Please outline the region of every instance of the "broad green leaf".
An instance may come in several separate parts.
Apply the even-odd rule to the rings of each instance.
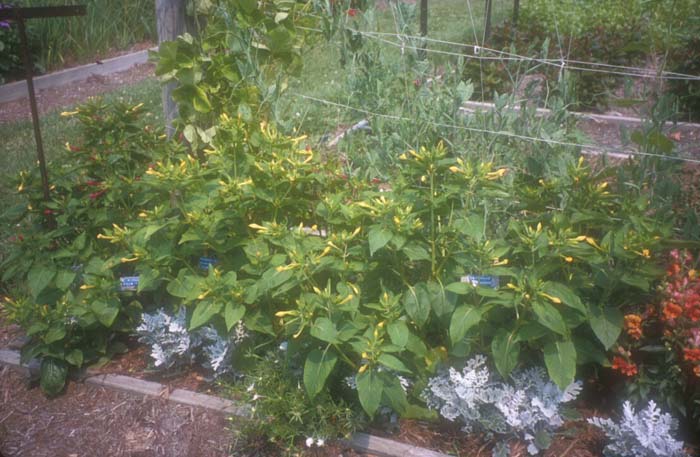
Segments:
[[[406,255],[409,260],[413,261],[430,260],[430,256],[427,250],[423,247],[414,242],[409,242],[400,249]]]
[[[35,264],[29,271],[27,277],[27,282],[30,290],[34,298],[38,297],[48,286],[56,275],[56,271],[53,269],[41,264]]]
[[[50,344],[54,342],[62,340],[66,334],[66,330],[63,324],[58,324],[54,323],[48,331],[44,334],[42,338],[45,344]]]
[[[565,336],[567,333],[567,328],[566,324],[558,310],[549,303],[538,300],[532,303],[532,307],[540,323],[551,330],[561,335]]]
[[[195,300],[200,295],[201,291],[202,278],[191,273],[186,269],[181,269],[176,278],[169,282],[166,288],[170,294],[176,297],[182,298],[188,301]]]
[[[67,362],[76,367],[79,368],[82,366],[84,358],[83,353],[80,349],[74,349],[68,353],[65,358]]]
[[[246,312],[246,308],[242,305],[235,305],[231,303],[227,303],[225,306],[224,313],[225,322],[228,330],[230,331],[242,318]]]
[[[334,369],[338,358],[336,353],[330,350],[322,351],[318,349],[314,349],[307,356],[304,367],[303,379],[304,385],[309,396],[312,400],[322,390],[328,377]]]
[[[532,341],[540,338],[548,334],[550,332],[547,328],[536,322],[527,322],[517,329],[517,337],[518,341]]]
[[[467,305],[460,305],[454,312],[452,316],[449,328],[449,333],[451,341],[453,345],[462,340],[466,335],[469,329],[480,322],[482,315],[481,310],[475,307]]]
[[[40,385],[42,390],[49,396],[57,396],[63,389],[68,371],[65,362],[51,357],[46,357],[41,360],[40,375]]]
[[[384,399],[389,406],[395,411],[402,416],[408,407],[408,403],[405,392],[402,387],[400,381],[397,376],[388,372],[381,372],[380,377],[384,385],[383,390]]]
[[[68,270],[60,270],[57,274],[55,280],[55,284],[58,289],[65,291],[71,286],[77,275],[76,272]]]
[[[412,373],[405,365],[401,360],[394,356],[389,354],[384,353],[379,356],[378,361],[383,365],[393,370],[406,373]]]
[[[617,308],[609,307],[604,307],[600,308],[595,306],[591,306],[590,325],[593,331],[606,350],[610,349],[617,340],[621,332],[623,323],[623,318],[622,314]]]
[[[200,301],[196,306],[194,310],[190,321],[189,330],[193,330],[209,322],[211,318],[221,311],[222,307],[222,303],[206,299]]]
[[[586,314],[586,308],[577,294],[568,287],[563,284],[556,282],[545,282],[542,287],[542,291],[551,296],[558,298],[566,305],[581,312],[581,313]]]
[[[549,342],[543,349],[545,363],[550,377],[560,389],[564,390],[567,387],[574,381],[576,370],[576,363],[577,357],[576,350],[572,341]]]
[[[427,291],[424,284],[417,284],[414,286],[409,288],[404,292],[403,299],[403,304],[407,313],[420,328],[428,319],[430,312],[430,303]]]
[[[310,332],[312,336],[321,340],[329,343],[336,344],[340,342],[338,339],[338,331],[334,323],[330,319],[323,317],[316,319],[316,320],[311,328]]]
[[[403,348],[407,345],[409,338],[409,330],[405,322],[401,320],[390,323],[387,327],[387,331],[393,344],[402,348]]]
[[[469,283],[463,282],[452,282],[444,288],[449,291],[458,295],[465,295],[471,292],[475,291],[475,287]]]
[[[91,303],[90,309],[91,308],[100,323],[106,327],[111,327],[115,320],[119,312],[119,306],[113,303],[109,303],[101,300],[96,300]]]
[[[439,282],[430,282],[426,283],[426,289],[429,295],[428,300],[432,309],[437,316],[442,319],[448,317],[454,310],[456,299],[456,295],[446,291],[444,287]]]
[[[579,364],[594,363],[603,366],[611,366],[605,352],[598,342],[595,339],[575,336],[572,339],[576,348],[577,356],[577,363]],[[663,351],[667,351],[665,347],[662,347]]]
[[[385,229],[379,226],[375,226],[370,229],[368,236],[370,255],[374,255],[374,253],[385,246],[391,239],[393,235],[391,231]]]
[[[370,369],[356,376],[356,381],[359,399],[363,408],[370,418],[373,417],[380,405],[383,393],[383,383],[379,378],[379,374]]]
[[[494,337],[491,344],[492,353],[497,370],[505,379],[516,366],[518,361],[520,350],[520,346],[517,340],[515,332],[511,332],[501,329]]]

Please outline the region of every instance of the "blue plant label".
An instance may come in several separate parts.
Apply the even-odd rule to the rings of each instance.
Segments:
[[[129,276],[125,277],[120,277],[120,291],[135,291],[138,289],[139,281],[139,276]]]
[[[488,287],[496,289],[500,285],[498,276],[476,275],[469,275],[461,277],[461,282],[469,283],[473,286]]]
[[[199,260],[199,268],[203,270],[208,270],[210,265],[212,266],[216,264],[218,262],[217,259],[210,257],[200,257]]]

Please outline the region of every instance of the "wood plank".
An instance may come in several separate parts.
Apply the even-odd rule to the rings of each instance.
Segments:
[[[382,457],[448,457],[447,455],[427,449],[363,433],[357,433],[347,440],[343,440],[343,443],[361,452],[367,452]]]
[[[71,6],[37,7],[28,7],[12,8],[14,7],[0,9],[0,20],[15,19],[19,17],[23,19],[46,18],[60,17],[81,16],[86,15],[86,5],[73,5]]]
[[[167,387],[159,383],[141,380],[136,378],[121,375],[111,374],[103,374],[90,377],[85,379],[85,383],[100,386],[116,389],[128,392],[152,396],[159,396],[164,398],[168,398],[169,392]]]
[[[232,401],[218,397],[208,395],[182,389],[175,389],[170,393],[169,400],[183,404],[202,407],[224,413],[242,417],[250,417],[250,407],[239,405]]]

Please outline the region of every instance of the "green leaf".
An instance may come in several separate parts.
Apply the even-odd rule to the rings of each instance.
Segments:
[[[196,306],[194,310],[190,321],[189,330],[193,330],[209,322],[212,317],[221,311],[222,305],[220,302],[216,302],[212,300],[201,300]]]
[[[34,298],[38,297],[48,286],[56,275],[56,271],[41,264],[35,264],[29,271],[27,277],[27,282],[30,290]]]
[[[63,390],[68,370],[64,361],[50,357],[46,357],[41,360],[40,375],[40,385],[42,390],[49,396],[56,396]]]
[[[566,324],[558,310],[549,303],[537,300],[532,303],[532,307],[540,323],[551,330],[563,336],[567,335],[567,328]]]
[[[356,376],[356,381],[359,399],[363,408],[370,418],[373,417],[379,407],[383,393],[384,384],[379,378],[379,374],[370,369]]]
[[[402,387],[400,381],[397,376],[388,372],[380,372],[380,378],[383,383],[383,394],[385,402],[395,411],[399,414],[403,416],[408,407],[408,403],[405,392]]]
[[[90,306],[91,309],[94,313],[100,323],[106,327],[111,327],[115,320],[119,312],[119,306],[115,306],[115,303],[110,303],[100,300],[94,300]]]
[[[518,341],[532,341],[540,338],[548,334],[550,332],[547,328],[536,322],[527,322],[517,329],[517,337]]]
[[[242,304],[237,306],[231,303],[227,303],[225,306],[224,313],[225,322],[228,330],[230,331],[242,318],[245,315],[246,309]]]
[[[423,247],[414,242],[409,242],[400,249],[406,255],[409,260],[413,261],[430,260],[430,256],[427,250]]]
[[[392,232],[383,228],[378,226],[375,226],[370,229],[368,236],[369,243],[370,255],[374,255],[375,252],[382,248],[390,241],[393,236]]]
[[[340,342],[338,339],[338,331],[334,323],[330,319],[323,317],[316,319],[316,320],[311,328],[310,332],[312,336],[321,340],[332,344],[336,344]]]
[[[560,389],[564,390],[567,387],[574,381],[576,370],[576,365],[577,355],[575,347],[572,341],[549,342],[543,349],[545,363],[550,377]]]
[[[44,343],[49,344],[58,341],[62,340],[66,335],[66,331],[64,325],[55,323],[43,336],[42,340],[43,338]]]
[[[471,292],[475,291],[475,287],[469,283],[463,282],[452,282],[444,288],[449,291],[458,295],[465,295]]]
[[[429,295],[427,298],[433,311],[438,318],[445,319],[454,311],[456,299],[456,295],[446,291],[442,284],[432,281],[427,283],[426,284],[426,290]]]
[[[520,351],[520,346],[517,340],[515,332],[511,332],[501,329],[494,337],[491,344],[492,353],[496,367],[499,373],[505,378],[507,377],[517,364]]]
[[[402,348],[403,348],[407,345],[409,338],[409,329],[404,321],[397,321],[390,323],[387,327],[387,331],[393,344]]]
[[[187,301],[195,300],[201,294],[201,285],[203,281],[203,278],[190,274],[187,269],[181,269],[176,278],[169,282],[166,288],[169,293],[174,296],[185,299]]]
[[[563,284],[555,282],[545,282],[542,287],[542,291],[561,300],[566,305],[581,312],[581,313],[586,314],[586,308],[577,294],[568,287]]]
[[[615,344],[621,332],[623,323],[623,318],[622,314],[617,308],[607,307],[600,308],[595,306],[591,307],[590,325],[595,335],[607,350]]]
[[[454,345],[465,337],[469,329],[480,322],[482,315],[482,311],[475,307],[467,305],[462,305],[455,310],[452,316],[449,328],[449,333],[452,344]]]
[[[65,291],[71,286],[76,277],[77,273],[69,270],[60,270],[57,274],[55,280],[55,284],[58,289]]]
[[[314,349],[307,356],[304,367],[303,379],[304,385],[309,396],[312,399],[321,392],[328,377],[331,373],[336,364],[338,358],[335,352],[330,350],[322,351],[318,349]]]
[[[378,358],[379,363],[380,363],[388,368],[392,369],[396,371],[407,373],[412,373],[405,365],[401,360],[394,356],[389,354],[383,353]]]
[[[424,284],[417,284],[414,286],[409,288],[404,292],[403,299],[403,304],[407,313],[416,324],[416,325],[421,326],[427,321],[430,313],[430,303],[428,293]]]
[[[79,368],[82,366],[84,358],[83,353],[80,349],[74,349],[68,353],[65,358],[67,362],[76,367]]]

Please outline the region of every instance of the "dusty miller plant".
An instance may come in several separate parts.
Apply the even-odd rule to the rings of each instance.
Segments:
[[[510,383],[494,378],[486,365],[486,357],[478,355],[467,362],[461,373],[452,367],[445,373],[431,379],[424,394],[429,407],[438,410],[442,416],[451,421],[459,420],[464,423],[463,431],[469,432],[475,429],[481,429],[492,433],[517,435],[528,443],[528,452],[533,455],[548,447],[551,441],[550,433],[563,425],[560,406],[575,399],[581,389],[581,382],[574,382],[562,391],[548,378],[543,368],[531,368],[513,372]],[[494,455],[499,454],[504,450],[494,450]]]
[[[139,341],[150,346],[154,366],[159,369],[168,369],[193,363],[197,358],[201,359],[204,367],[213,370],[215,377],[232,370],[231,359],[235,346],[244,340],[247,336],[247,332],[241,323],[234,327],[233,336],[224,339],[212,326],[203,327],[193,332],[187,331],[186,312],[183,307],[176,315],[171,315],[161,309],[151,314],[146,313],[142,314],[142,323],[137,327],[136,331],[139,336]]]
[[[683,443],[674,439],[671,435],[677,431],[678,423],[670,414],[661,412],[653,400],[648,402],[647,408],[636,413],[628,400],[623,404],[623,416],[619,424],[610,419],[606,419],[598,417],[589,418],[588,422],[602,429],[606,434],[610,442],[604,450],[604,455],[611,457],[680,457],[686,455],[683,450]]]

